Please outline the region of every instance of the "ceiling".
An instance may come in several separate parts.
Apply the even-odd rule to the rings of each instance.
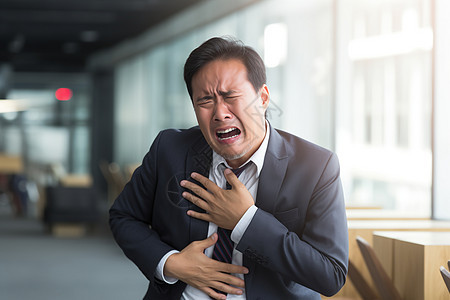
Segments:
[[[163,21],[169,17],[194,4],[205,0],[0,0],[0,65],[9,65],[14,72],[79,72],[85,70],[86,60],[89,55],[104,48],[110,47],[126,39],[130,38]]]

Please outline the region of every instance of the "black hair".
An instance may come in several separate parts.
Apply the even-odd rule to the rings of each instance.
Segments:
[[[264,63],[262,59],[259,55],[253,48],[246,46],[240,41],[230,38],[215,37],[206,41],[197,48],[193,50],[187,59],[184,68],[184,78],[188,92],[192,101],[192,78],[200,69],[210,62],[217,60],[238,59],[244,64],[247,70],[247,76],[249,81],[253,86],[256,92],[266,83],[266,72]]]

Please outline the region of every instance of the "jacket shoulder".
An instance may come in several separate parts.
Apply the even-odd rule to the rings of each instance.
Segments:
[[[334,154],[331,150],[325,148],[295,135],[284,131],[279,129],[275,129],[275,131],[283,141],[286,146],[286,151],[290,154],[297,154],[295,155],[313,153],[320,156],[328,157]]]
[[[187,129],[172,129],[174,128],[169,129],[165,129],[159,132],[158,136],[163,136],[167,138],[174,137],[178,138],[179,139],[185,138],[190,139],[188,138],[196,137],[202,134],[200,129],[199,126],[195,126]]]
[[[172,147],[180,145],[185,147],[191,144],[199,139],[203,137],[200,129],[197,125],[188,129],[166,129],[161,131],[158,135],[155,140],[158,140],[159,143],[164,145],[169,143]]]

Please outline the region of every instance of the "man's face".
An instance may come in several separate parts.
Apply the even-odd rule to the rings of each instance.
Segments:
[[[207,64],[198,71],[192,79],[193,104],[198,123],[205,138],[213,150],[225,158],[230,166],[234,168],[238,167],[246,161],[259,147],[265,137],[265,119],[264,115],[269,103],[269,95],[267,86],[265,84],[257,93],[248,79],[246,67],[240,60],[234,59],[216,60]]]

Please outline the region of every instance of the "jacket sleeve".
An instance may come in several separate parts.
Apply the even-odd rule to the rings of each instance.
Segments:
[[[336,156],[332,153],[313,189],[306,207],[307,207],[305,219],[297,223],[302,224],[289,229],[271,213],[259,208],[236,248],[245,255],[259,264],[280,274],[287,280],[291,280],[329,297],[338,292],[345,282],[348,260],[348,236],[347,223],[343,193],[339,175],[339,164]],[[297,197],[304,190],[292,190],[281,195],[283,197]]]
[[[160,237],[156,231],[151,229],[150,225],[152,221],[153,207],[157,182],[158,160],[158,149],[162,134],[160,133],[156,138],[149,151],[144,158],[141,166],[137,168],[132,177],[109,210],[110,215],[109,220],[111,230],[116,241],[123,251],[126,256],[137,265],[137,266],[150,281],[154,281],[154,273],[159,262],[162,257],[173,248],[161,241]]]

